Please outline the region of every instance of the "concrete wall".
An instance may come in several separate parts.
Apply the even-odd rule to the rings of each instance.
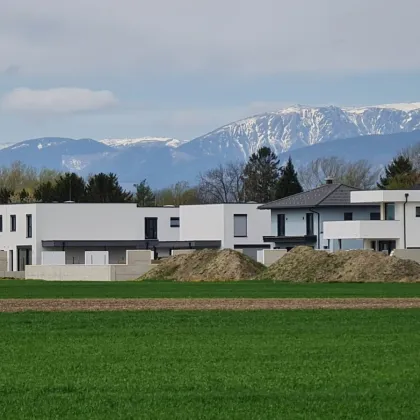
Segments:
[[[395,249],[393,253],[394,256],[403,259],[408,260],[412,260],[418,263],[420,263],[420,249]]]
[[[37,279],[55,281],[72,281],[76,280],[81,281],[108,281],[112,280],[110,266],[96,266],[76,265],[54,266],[49,266],[34,265],[25,267],[25,279]]]
[[[287,254],[287,251],[282,249],[277,249],[279,250],[264,250],[258,251],[258,262],[259,262],[267,266],[271,265],[280,259],[285,255]]]
[[[126,252],[127,258],[126,256],[127,264],[128,265],[152,264],[151,263],[152,258],[153,260],[153,252],[150,250],[127,250]]]
[[[36,279],[52,281],[120,281],[135,280],[152,268],[152,264],[124,265],[104,265],[100,266],[88,265],[44,266],[37,265],[27,266],[24,273],[24,278],[29,279]]]
[[[196,251],[195,249],[176,249],[172,250],[172,256],[174,256],[188,254],[192,253]]]

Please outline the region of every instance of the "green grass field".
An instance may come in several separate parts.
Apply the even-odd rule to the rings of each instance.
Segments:
[[[367,310],[357,311],[182,312],[46,313],[0,314],[0,419],[24,419],[324,419],[416,419],[420,411],[419,386],[420,310]]]
[[[347,284],[341,283],[319,284],[307,284],[285,283],[269,281],[255,281],[202,283],[180,283],[165,281],[124,282],[50,282],[27,280],[0,280],[0,298],[119,298],[189,298],[220,298],[224,297],[239,298],[324,298],[343,297],[420,297],[420,284],[392,283],[369,283]]]

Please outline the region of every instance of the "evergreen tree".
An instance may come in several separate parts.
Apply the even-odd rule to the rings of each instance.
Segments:
[[[13,190],[6,187],[1,187],[0,190],[0,204],[7,204],[11,203],[12,195],[13,197],[14,192]]]
[[[276,187],[279,177],[279,161],[275,153],[268,147],[263,147],[251,155],[245,167],[243,177],[245,194],[245,201],[254,201],[260,203],[266,203],[272,201],[275,197]]]
[[[279,199],[287,197],[304,191],[298,179],[298,176],[293,164],[290,156],[286,165],[280,169],[280,178],[277,183],[276,190],[276,194],[275,199]]]
[[[413,165],[409,158],[402,155],[400,155],[393,159],[391,163],[386,166],[385,171],[385,175],[382,177],[380,177],[380,181],[377,183],[377,187],[383,190],[388,188],[393,179],[397,177],[401,178],[401,175],[409,175],[413,174]],[[407,177],[408,180],[411,177]]]
[[[154,195],[152,190],[145,179],[139,184],[135,184],[136,189],[135,200],[139,207],[150,207],[155,205],[155,195]]]
[[[29,201],[30,195],[25,189],[22,189],[19,193],[19,199],[21,203],[27,203]]]
[[[63,202],[68,201],[81,202],[85,202],[85,191],[86,185],[84,179],[75,173],[65,173],[57,178],[56,182],[53,188],[54,192],[54,201]]]
[[[38,186],[34,191],[34,197],[36,201],[46,203],[50,203],[56,201],[56,192],[54,186],[51,181],[47,181],[38,185]]]
[[[114,203],[131,202],[133,199],[133,195],[122,188],[119,183],[116,175],[112,173],[107,174],[103,173],[99,173],[90,177],[86,186],[86,199],[88,202],[103,203]]]

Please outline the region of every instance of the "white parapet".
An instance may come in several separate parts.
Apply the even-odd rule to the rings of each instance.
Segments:
[[[85,265],[108,265],[109,263],[109,252],[107,251],[85,251]]]
[[[399,239],[402,234],[402,226],[400,221],[389,221],[381,220],[379,221],[345,221],[323,222],[323,239],[331,240],[336,239]]]
[[[65,251],[42,251],[41,256],[41,265],[65,265],[66,263],[66,256]]]

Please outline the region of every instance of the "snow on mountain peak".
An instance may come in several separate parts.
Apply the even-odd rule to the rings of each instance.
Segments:
[[[175,148],[179,146],[185,142],[176,139],[164,137],[142,137],[140,138],[131,138],[109,139],[104,139],[99,141],[99,142],[111,147],[117,148],[121,148],[130,147],[141,145],[153,145],[162,144],[166,146]]]

